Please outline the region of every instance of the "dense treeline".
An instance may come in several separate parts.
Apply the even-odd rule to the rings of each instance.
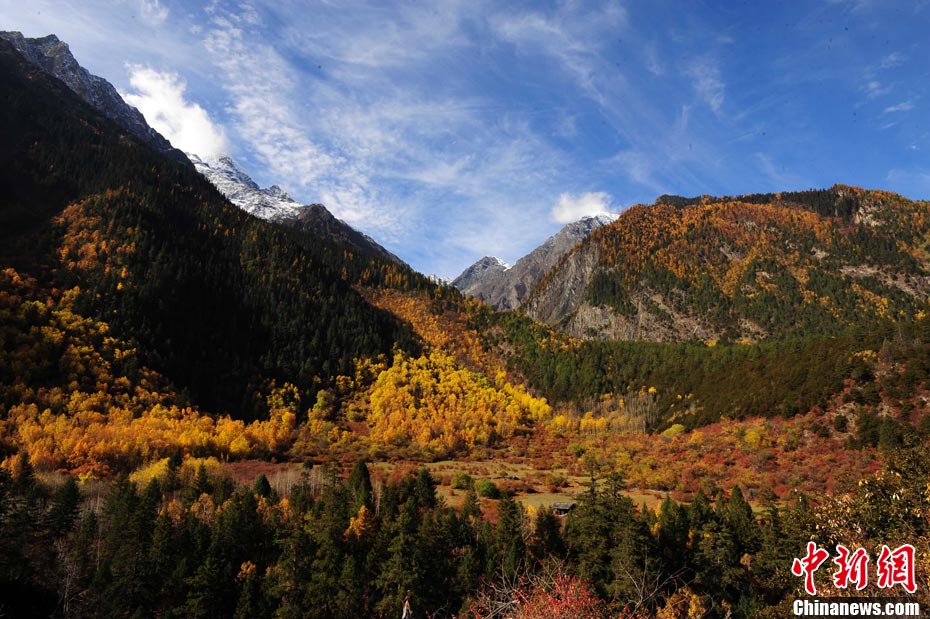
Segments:
[[[661,195],[656,200],[656,204],[672,205],[680,208],[705,204],[721,204],[733,202],[742,202],[750,204],[769,205],[779,204],[791,208],[807,210],[824,217],[833,217],[848,221],[853,219],[857,212],[867,209],[892,205],[898,208],[907,207],[909,201],[894,193],[877,190],[867,190],[846,185],[835,185],[828,189],[811,189],[800,191],[742,195],[738,196],[701,196],[690,198],[674,195]]]
[[[64,291],[59,298],[50,298],[29,278],[24,279],[14,269],[0,270],[0,410],[0,462],[28,451],[32,465],[44,470],[66,469],[87,474],[107,475],[115,471],[126,472],[179,451],[192,456],[212,456],[220,458],[281,457],[293,443],[298,417],[303,415],[300,393],[293,385],[270,383],[261,395],[266,418],[248,423],[222,415],[210,416],[189,405],[168,380],[142,363],[137,347],[112,335],[109,324],[75,313],[77,290]]]
[[[913,543],[924,554],[928,531],[926,483],[929,474],[926,448],[910,448],[897,455],[883,473],[862,481],[851,497],[815,508],[802,498],[786,509],[771,505],[756,514],[736,487],[729,495],[697,496],[687,506],[667,499],[654,511],[638,508],[624,494],[624,483],[616,474],[592,483],[564,524],[546,508],[531,514],[506,494],[498,501],[479,500],[471,488],[461,510],[452,510],[436,495],[434,481],[426,470],[373,484],[368,468],[360,462],[343,481],[331,467],[320,467],[308,472],[281,497],[263,475],[249,488],[239,488],[201,468],[195,475],[179,475],[179,460],[142,488],[121,476],[103,488],[81,487],[71,476],[55,486],[40,482],[24,458],[11,472],[0,470],[0,610],[20,616],[87,617],[359,617],[396,616],[409,590],[416,617],[490,616],[496,605],[509,604],[511,616],[521,617],[521,605],[565,587],[599,597],[585,601],[601,616],[626,609],[639,616],[782,617],[789,598],[804,585],[790,573],[792,557],[801,556],[809,538],[828,548],[837,543],[862,546],[873,553],[880,544]],[[552,616],[567,616],[573,600],[551,596]],[[538,592],[520,590],[529,583],[542,588]]]
[[[355,359],[349,373],[336,375],[332,387],[318,390],[314,400],[307,400],[292,383],[270,381],[256,393],[255,405],[263,408],[262,418],[248,422],[220,414],[210,415],[188,401],[171,382],[144,363],[137,345],[115,336],[110,325],[77,312],[81,290],[73,287],[52,298],[35,281],[10,268],[0,272],[0,461],[28,451],[32,464],[43,470],[60,469],[102,475],[130,471],[179,451],[191,456],[236,459],[252,457],[304,457],[355,448],[385,455],[434,459],[500,445],[516,435],[524,435],[549,414],[549,405],[508,382],[503,371],[491,377],[462,365],[440,349],[414,358],[397,349],[390,363],[380,359]],[[422,330],[427,341],[440,333],[451,339],[451,332]],[[464,349],[479,349],[477,342]]]
[[[511,369],[524,376],[538,392],[555,402],[573,402],[583,408],[606,394],[623,395],[651,387],[655,388],[658,414],[651,429],[663,429],[675,421],[691,428],[721,419],[777,415],[790,416],[824,404],[832,395],[841,391],[847,379],[870,379],[869,363],[857,352],[881,347],[899,339],[914,343],[901,350],[903,358],[922,358],[928,345],[926,319],[913,324],[869,330],[851,330],[840,337],[795,339],[747,345],[740,344],[666,343],[623,341],[572,341],[517,314],[476,314],[476,321],[487,333],[490,346],[507,346],[513,349],[508,361]],[[909,385],[913,389],[916,374],[910,372]]]
[[[370,429],[369,439],[375,448],[395,450],[412,444],[418,453],[437,458],[472,451],[477,446],[493,446],[518,434],[527,434],[534,423],[548,418],[551,409],[546,402],[528,395],[525,390],[507,383],[501,375],[495,385],[481,374],[459,367],[451,357],[440,352],[434,352],[428,357],[408,359],[399,354],[395,356],[392,366],[379,374],[370,395],[371,410],[366,419]]]
[[[691,198],[673,195],[663,195],[656,198],[656,203],[672,205],[680,208],[702,204],[721,203],[739,201],[754,204],[772,204],[778,202],[795,207],[807,209],[823,216],[850,219],[855,211],[857,203],[853,196],[849,196],[848,187],[836,186],[829,189],[811,189],[803,191],[743,195],[739,196],[702,196]]]

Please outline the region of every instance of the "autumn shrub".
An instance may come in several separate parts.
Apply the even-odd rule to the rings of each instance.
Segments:
[[[509,617],[513,619],[611,619],[612,615],[604,601],[598,597],[589,583],[583,579],[567,573],[560,565],[537,574],[522,574],[510,579],[502,578],[489,582],[480,590],[469,610],[469,615],[475,619],[490,619],[496,617]],[[626,611],[615,617],[619,619],[633,619],[637,616]]]
[[[568,482],[566,477],[559,473],[551,473],[547,479],[547,484],[552,487],[557,488],[561,488],[567,486]]]
[[[501,495],[499,488],[491,481],[487,479],[481,479],[475,485],[476,491],[480,497],[492,499],[499,499]]]
[[[467,490],[473,487],[474,482],[471,476],[463,472],[458,472],[452,476],[450,484],[453,489]]]

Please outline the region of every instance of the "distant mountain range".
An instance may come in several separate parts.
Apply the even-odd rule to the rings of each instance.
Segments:
[[[496,257],[484,257],[469,267],[453,281],[452,285],[465,294],[481,299],[498,309],[516,309],[521,307],[542,277],[559,262],[561,258],[583,239],[593,231],[612,222],[614,218],[603,215],[592,217],[586,217],[576,222],[567,225],[530,253],[520,259],[511,267]]]
[[[835,334],[852,325],[917,317],[926,311],[930,288],[930,206],[889,193],[839,185],[830,189],[730,197],[660,197],[655,204],[630,207],[614,223],[607,217],[587,218],[569,225],[511,267],[491,256],[479,260],[452,282],[457,289],[501,309],[521,309],[531,317],[580,338],[669,341],[748,341]],[[1,32],[0,38],[29,63],[56,79],[105,118],[154,151],[199,172],[236,206],[250,214],[299,231],[309,249],[314,243],[330,243],[356,254],[406,268],[399,259],[370,238],[331,215],[322,205],[301,205],[276,185],[262,190],[229,156],[208,160],[179,152],[147,124],[139,111],[125,103],[111,84],[80,67],[66,44],[53,35],[31,40],[16,32]],[[73,156],[45,168],[29,168],[12,154],[4,164],[11,179],[6,199],[11,205],[2,212],[3,234],[41,222],[56,201],[80,195],[90,176],[67,175],[68,166],[81,167]],[[62,96],[59,105],[74,117],[85,114]],[[352,268],[371,274],[384,268],[355,264]]]
[[[318,205],[301,206],[278,187],[262,189],[230,158],[190,161],[139,137],[120,122],[136,116],[117,100],[102,97],[113,88],[83,72],[60,41],[50,37],[30,42],[7,32],[0,40],[0,187],[0,255],[6,298],[19,317],[6,351],[16,351],[20,336],[46,352],[45,331],[34,329],[37,312],[51,301],[60,305],[60,319],[72,324],[71,314],[87,321],[72,350],[98,350],[111,335],[138,358],[117,364],[131,381],[155,371],[179,394],[176,404],[230,413],[245,420],[268,418],[268,404],[255,395],[286,384],[297,388],[305,411],[322,391],[345,389],[344,402],[364,401],[363,393],[350,390],[361,361],[375,363],[441,350],[495,385],[500,368],[556,405],[655,386],[668,417],[653,423],[711,421],[723,414],[767,414],[807,411],[852,378],[869,375],[851,355],[879,351],[884,340],[922,336],[930,309],[930,204],[889,193],[839,185],[823,190],[726,197],[660,197],[654,204],[631,206],[617,220],[589,219],[568,226],[511,267],[494,258],[484,258],[457,279],[456,286],[501,308],[519,308],[522,312],[496,312],[418,274]],[[56,360],[73,348],[63,347],[46,361],[23,363],[0,377],[14,403],[41,386],[56,389],[72,384]],[[66,66],[66,78],[80,77],[78,91],[47,69]],[[914,376],[927,374],[921,365],[914,365]],[[46,52],[61,62],[40,60]],[[97,390],[94,379],[81,388]]]
[[[726,197],[660,197],[655,204],[630,207],[613,224],[594,231],[569,252],[559,264],[545,275],[523,307],[528,315],[577,337],[605,339],[670,341],[709,340],[746,341],[836,334],[847,328],[884,321],[913,319],[926,313],[930,287],[930,203],[912,201],[893,193],[839,185],[829,189]]]

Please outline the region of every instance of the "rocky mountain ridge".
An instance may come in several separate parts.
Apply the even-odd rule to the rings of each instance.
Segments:
[[[0,32],[0,39],[6,41],[28,61],[46,73],[60,80],[72,91],[99,113],[156,151],[178,162],[193,166],[236,206],[258,217],[272,221],[291,224],[303,231],[323,235],[338,243],[345,243],[368,254],[398,263],[402,261],[369,237],[336,218],[321,205],[305,206],[296,201],[277,185],[262,189],[229,156],[207,159],[175,149],[168,140],[150,126],[138,110],[124,101],[114,86],[105,79],[90,73],[77,62],[67,44],[54,35],[37,38],[27,38],[19,32]]]
[[[155,150],[185,164],[187,159],[182,152],[172,147],[169,141],[148,125],[139,111],[125,102],[113,86],[106,80],[90,73],[78,63],[72,54],[68,45],[53,34],[39,38],[26,38],[20,32],[0,31],[0,39],[6,40],[29,61],[63,82],[74,92],[100,113]]]
[[[568,252],[580,241],[595,230],[612,222],[614,218],[604,215],[585,218],[567,225],[527,255],[521,258],[511,267],[494,257],[485,257],[472,265],[453,281],[453,285],[465,294],[481,299],[498,309],[516,309],[521,307],[541,278]]]

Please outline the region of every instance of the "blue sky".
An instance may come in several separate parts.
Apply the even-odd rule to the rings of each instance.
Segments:
[[[729,1],[505,2],[438,0],[434,2],[262,1],[197,3],[168,0],[0,0],[2,27],[38,37],[52,32],[69,43],[79,63],[110,81],[175,144],[204,156],[228,151],[261,185],[280,184],[301,202],[322,202],[345,221],[368,233],[422,272],[453,276],[483,255],[496,255],[512,263],[566,223],[588,213],[618,212],[634,203],[651,203],[659,194],[733,194],[826,187],[838,182],[896,191],[914,199],[930,199],[930,1],[827,0],[762,3]]]

